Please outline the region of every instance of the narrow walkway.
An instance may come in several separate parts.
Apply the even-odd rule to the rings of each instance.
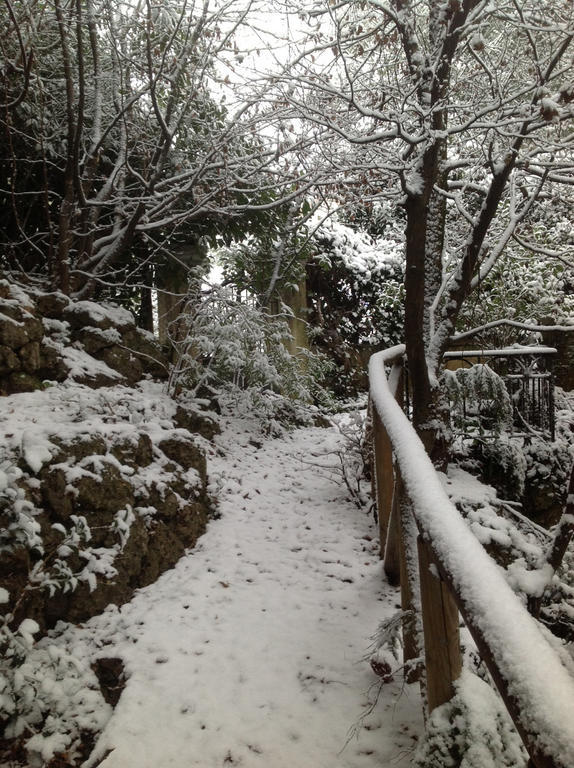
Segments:
[[[397,593],[383,583],[372,520],[344,499],[344,490],[316,465],[335,461],[326,455],[339,438],[334,430],[314,429],[299,430],[286,439],[266,440],[258,447],[238,421],[218,440],[226,455],[212,455],[209,464],[211,480],[220,500],[221,519],[213,521],[196,549],[156,583],[138,593],[130,605],[106,613],[73,632],[69,643],[99,647],[98,656],[122,656],[129,676],[125,690],[88,764],[111,768],[215,768],[236,765],[245,768],[376,768],[408,765],[422,722],[417,687],[404,686],[400,679],[385,686],[371,715],[367,711],[376,694],[378,681],[363,657],[379,621],[396,610]]]

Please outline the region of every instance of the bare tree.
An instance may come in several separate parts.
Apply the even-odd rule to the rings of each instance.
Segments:
[[[0,125],[7,150],[0,164],[0,196],[7,205],[2,252],[5,266],[51,275],[53,285],[80,298],[89,296],[97,282],[112,284],[139,270],[142,260],[158,267],[164,254],[178,252],[209,234],[236,228],[254,212],[270,210],[281,202],[292,200],[315,180],[301,168],[278,174],[281,158],[306,142],[280,143],[272,115],[252,98],[234,99],[237,66],[244,54],[237,34],[247,27],[259,0],[170,0],[158,4],[149,0],[53,0],[49,3],[27,0],[16,5],[4,0],[0,18],[11,34],[2,41],[3,61],[0,85]]]
[[[497,263],[511,238],[527,235],[529,218],[561,187],[574,184],[571,123],[573,115],[572,42],[574,35],[574,11],[571,3],[534,0],[450,0],[444,3],[427,0],[342,0],[336,3],[300,3],[295,10],[308,21],[307,43],[278,76],[281,100],[302,119],[322,128],[330,144],[323,154],[333,173],[332,199],[346,199],[350,193],[366,200],[389,195],[406,210],[405,340],[413,394],[414,422],[429,452],[440,459],[447,443],[438,378],[442,356],[454,334],[461,308]]]

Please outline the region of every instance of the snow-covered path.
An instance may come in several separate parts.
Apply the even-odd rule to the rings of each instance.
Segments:
[[[339,437],[334,429],[302,429],[285,438],[256,442],[237,421],[217,441],[225,450],[225,457],[214,450],[209,462],[210,476],[220,499],[221,519],[213,521],[193,552],[119,610],[111,609],[70,634],[68,641],[84,654],[96,644],[100,656],[121,656],[128,672],[128,683],[88,765],[101,764],[102,768],[212,768],[235,765],[252,768],[376,768],[407,764],[422,724],[417,687],[404,685],[400,679],[386,685],[372,714],[367,713],[379,682],[363,658],[379,620],[395,612],[398,595],[383,582],[372,519],[345,500],[344,490],[316,465],[334,462],[327,454]]]

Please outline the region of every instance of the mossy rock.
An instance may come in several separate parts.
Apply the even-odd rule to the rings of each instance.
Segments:
[[[152,462],[153,456],[153,447],[151,439],[148,434],[143,433],[135,433],[131,436],[119,436],[115,438],[110,450],[111,453],[120,463],[135,467],[146,467]]]
[[[40,314],[45,317],[56,319],[61,319],[65,311],[71,303],[69,298],[63,294],[58,292],[51,293],[39,293],[34,297],[37,308]]]
[[[192,411],[178,405],[174,419],[174,422],[178,427],[186,429],[190,432],[195,434],[199,434],[206,439],[211,440],[217,435],[221,434],[221,428],[216,418],[208,413],[203,413],[200,411]]]
[[[6,388],[9,394],[14,394],[30,392],[43,388],[43,382],[36,376],[22,371],[18,371],[9,375],[6,380]]]
[[[184,469],[188,469],[192,468],[198,471],[202,484],[206,484],[207,476],[206,458],[202,449],[197,445],[192,437],[187,438],[179,433],[161,441],[158,446],[163,453],[170,459]]]
[[[130,384],[134,384],[142,378],[143,370],[141,363],[137,357],[130,351],[117,345],[113,345],[103,349],[97,356],[111,368],[119,373]]]
[[[22,366],[21,360],[11,347],[4,345],[0,345],[0,376],[4,376],[11,373],[19,371]]]

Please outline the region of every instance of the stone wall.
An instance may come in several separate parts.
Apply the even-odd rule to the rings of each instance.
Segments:
[[[154,338],[136,328],[129,312],[88,302],[73,303],[60,294],[34,294],[0,280],[0,538],[0,586],[9,593],[9,603],[0,606],[3,613],[13,613],[15,626],[25,617],[36,620],[44,632],[61,619],[76,622],[85,620],[110,604],[127,602],[135,589],[150,583],[175,563],[203,532],[215,506],[209,496],[205,447],[219,430],[215,415],[188,409],[170,399],[155,379],[167,377],[167,362]]]
[[[21,289],[5,280],[0,280],[0,394],[32,391],[42,386],[45,380],[60,382],[67,378],[96,387],[114,384],[134,384],[146,374],[160,379],[168,376],[168,360],[159,344],[151,334],[137,328],[131,313],[116,307],[104,307],[91,301],[73,302],[61,293],[44,293]],[[78,353],[86,353],[101,365],[78,365]]]

